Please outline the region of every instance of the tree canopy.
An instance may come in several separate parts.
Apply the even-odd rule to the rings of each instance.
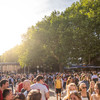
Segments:
[[[79,64],[79,58],[83,59],[82,60],[81,63],[84,63],[88,65],[93,64],[93,60],[98,56],[100,56],[100,0],[81,0],[78,2],[74,3],[63,12],[55,11],[52,12],[50,16],[46,16],[39,22],[36,25],[29,28],[26,34],[23,34],[22,39],[22,43],[19,47],[18,45],[18,55],[13,54],[14,57],[15,55],[15,58],[11,57],[11,55],[10,58],[12,58],[12,61],[14,60],[18,61],[22,67],[26,66],[30,66],[36,68],[36,66],[40,66],[43,69],[58,70],[62,71],[63,67],[68,65],[70,63],[74,63]],[[3,61],[11,61],[8,57],[10,56],[7,55],[9,51],[9,55],[12,51],[15,51],[15,49],[11,50],[6,52],[3,56],[4,57]]]

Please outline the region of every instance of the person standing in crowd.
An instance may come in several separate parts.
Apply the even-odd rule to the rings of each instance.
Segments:
[[[94,86],[96,94],[93,94],[90,99],[91,100],[100,100],[100,83],[98,81],[95,85],[95,88]]]
[[[27,100],[42,100],[42,98],[41,94],[39,90],[33,89],[35,90],[31,90],[28,95],[27,98]]]
[[[52,86],[52,79],[50,75],[48,78],[48,84],[51,89]]]
[[[98,80],[100,83],[100,76],[99,74]]]
[[[44,80],[43,76],[39,75],[36,77],[37,82],[38,83],[36,83],[32,85],[31,84],[31,89],[36,89],[40,90],[40,92],[42,95],[42,100],[46,100],[46,97],[48,100],[49,96],[49,92],[46,86],[44,85],[42,84],[44,84]]]
[[[0,82],[2,79],[2,75],[0,73]]]
[[[23,83],[23,87],[26,91],[25,90],[24,94],[26,98],[31,89],[30,86],[31,83],[30,80],[25,80]]]
[[[19,83],[17,88],[16,91],[17,92],[21,92],[21,90],[23,87],[23,82],[25,79],[26,78],[22,78],[20,83]]]
[[[94,88],[95,84],[95,82],[94,81],[90,81],[90,85],[88,91],[90,94],[90,95],[95,94]]]
[[[67,94],[63,99],[63,100],[67,100],[72,92],[78,92],[77,87],[75,83],[69,83],[71,84],[67,85],[66,92],[67,90]]]
[[[69,84],[74,82],[73,78],[70,76],[69,76],[67,80],[66,86],[66,88],[68,84],[69,86]]]
[[[66,82],[67,80],[66,75],[63,79],[64,81],[63,87],[65,90],[66,86]]]
[[[86,88],[88,91],[89,87],[89,81],[87,76],[85,75],[87,74],[83,75],[82,79],[84,79],[79,83],[85,83],[87,88]]]
[[[4,90],[5,89],[9,87],[9,85],[8,80],[1,80],[0,85],[1,89],[0,87],[0,100],[3,100],[3,95],[2,94]]]
[[[0,90],[0,100],[3,100],[3,97],[1,89]]]
[[[33,79],[33,84],[37,83],[36,82],[36,78]]]
[[[44,82],[43,86],[44,84],[47,88],[49,92],[49,86]],[[45,99],[48,100],[48,98]]]
[[[1,90],[3,93],[3,90],[9,87],[9,85],[8,80],[1,80],[0,84],[1,86]]]
[[[78,93],[81,95],[81,99],[84,100],[90,100],[90,95],[87,91],[87,87],[85,83],[81,83],[79,87],[80,92]]]
[[[57,98],[57,100],[58,100],[58,93],[60,96],[60,100],[61,100],[61,94],[62,86],[62,82],[60,78],[60,76],[57,76],[56,80],[55,81],[55,87]]]
[[[33,83],[33,79],[35,78],[30,77],[31,86]]]
[[[78,85],[79,80],[76,73],[74,76],[74,82],[76,85],[77,87]]]
[[[91,78],[91,80],[92,80],[96,83],[98,80],[98,75],[97,77],[96,72],[93,72],[93,74]]]
[[[9,80],[9,86],[12,90],[12,93],[13,91],[14,80],[11,75],[8,80]]]
[[[4,88],[3,95],[3,100],[13,100],[13,95],[11,89],[7,88],[5,90]]]

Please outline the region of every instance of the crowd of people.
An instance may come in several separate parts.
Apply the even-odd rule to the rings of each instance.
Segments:
[[[57,79],[55,81],[56,92],[57,96],[57,100],[58,100],[58,93],[60,97],[60,100],[61,100],[61,93],[62,89],[66,88],[64,89],[66,89],[66,94],[64,98],[62,99],[65,100],[100,100],[100,72],[79,72],[75,73],[65,74],[63,78],[61,76],[57,76]]]
[[[1,74],[0,77],[0,100],[49,100],[49,88],[51,88],[55,90],[56,98],[57,100],[61,99],[59,100],[100,100],[100,72],[92,71],[84,72],[80,71],[82,72],[71,72],[61,73],[57,72],[53,73],[46,73],[22,74],[11,74],[9,75],[5,74]],[[64,97],[61,96],[63,95]]]

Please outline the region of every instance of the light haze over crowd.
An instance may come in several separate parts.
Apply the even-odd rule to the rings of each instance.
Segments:
[[[48,16],[50,15],[52,11],[57,10],[55,11],[60,11],[60,12],[65,10],[68,6],[69,8],[73,2],[80,1],[78,0],[0,0],[0,55],[11,48],[12,48],[18,44],[22,43],[21,42],[21,34],[26,33],[28,28],[32,26],[33,25],[34,25],[39,21],[41,21],[44,16]]]

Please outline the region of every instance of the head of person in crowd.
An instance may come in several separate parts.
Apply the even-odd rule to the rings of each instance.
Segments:
[[[14,98],[14,100],[26,100],[25,95],[21,93],[17,94]]]
[[[77,90],[78,92],[77,87],[75,83],[70,83],[67,88],[67,97],[69,97],[69,95],[73,92],[77,92]]]
[[[32,84],[33,84],[33,80],[32,75],[29,79],[31,83]]]
[[[88,80],[88,76],[87,78],[86,74],[82,76],[82,80]]]
[[[42,75],[38,75],[36,78],[36,81],[39,83],[44,84],[44,79]]]
[[[100,97],[100,82],[98,82],[96,83],[94,89],[95,87],[95,93],[99,95]]]
[[[75,72],[74,77],[77,77],[77,73],[76,74]]]
[[[77,92],[72,92],[69,96],[68,100],[82,100],[80,94]]]
[[[24,77],[21,79],[21,80],[23,83],[26,78]]]
[[[95,84],[95,82],[94,81],[90,81],[90,87],[93,88],[94,88]]]
[[[0,83],[1,89],[2,91],[7,88],[9,87],[9,83],[8,80],[3,79],[3,81],[2,79]]]
[[[5,90],[4,88],[3,95],[3,99],[6,100],[13,100],[13,95],[11,89],[7,88]]]
[[[74,92],[78,92],[78,91],[77,87],[75,83],[71,83],[68,85],[67,86],[66,90],[67,88],[66,92],[67,90],[67,95],[65,96],[63,100],[67,100],[69,98],[70,94]]]
[[[73,78],[70,76],[69,75],[67,82],[67,84],[65,85],[67,85],[73,82]]]
[[[40,98],[42,98],[41,94],[39,90],[33,89],[35,90],[31,90],[28,95],[27,98],[27,100],[43,100]]]
[[[56,79],[60,79],[60,76],[58,75],[57,74]]]
[[[18,84],[22,82],[21,79],[18,79]]]
[[[35,77],[33,80],[33,84],[35,84],[37,82]]]
[[[61,79],[63,79],[63,76],[61,75],[58,77]]]
[[[21,91],[23,88],[23,81],[25,80],[24,76],[21,80],[21,81],[18,85],[17,90],[16,88],[16,92],[21,92]]]
[[[80,83],[79,87],[79,91],[83,92],[87,92],[87,87],[85,83]]]
[[[96,75],[96,72],[94,70],[93,75]]]
[[[91,94],[94,94],[94,90],[95,82],[94,81],[90,81],[90,84],[88,92]]]
[[[30,80],[24,80],[23,84],[23,88],[26,90],[30,90],[30,84],[31,86]]]

